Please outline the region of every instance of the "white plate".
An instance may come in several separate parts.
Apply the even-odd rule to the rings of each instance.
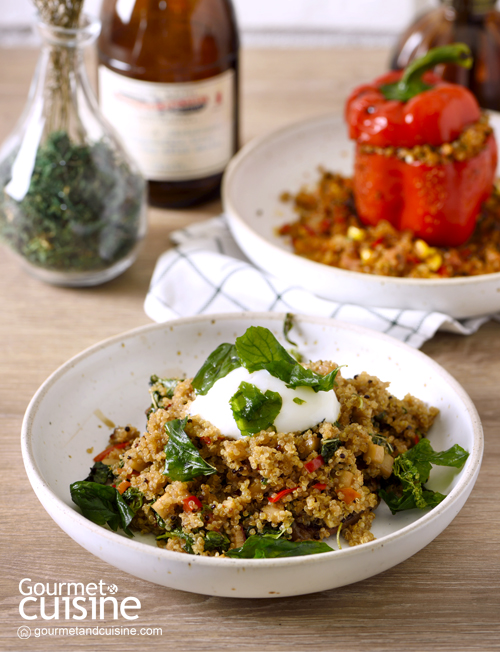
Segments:
[[[294,254],[285,240],[276,234],[276,228],[296,218],[290,203],[280,202],[280,196],[285,190],[295,194],[303,185],[313,185],[319,177],[318,166],[352,177],[354,144],[347,137],[345,124],[340,116],[329,115],[291,125],[249,143],[233,158],[224,175],[222,193],[224,209],[234,238],[251,261],[264,270],[325,298],[344,303],[353,303],[366,306],[436,311],[460,318],[491,314],[500,310],[500,273],[464,278],[440,279],[419,279],[384,277],[343,270],[312,261]],[[500,136],[500,113],[491,113],[491,120],[496,132]]]
[[[300,317],[293,333],[306,357],[329,359],[348,366],[344,374],[350,376],[364,370],[391,382],[391,392],[400,397],[409,392],[438,407],[441,412],[431,431],[430,439],[436,450],[444,450],[457,442],[471,453],[461,472],[439,467],[433,469],[430,486],[449,495],[432,511],[413,510],[393,516],[385,506],[379,506],[373,528],[377,541],[351,548],[345,543],[342,550],[313,556],[277,559],[247,560],[200,557],[158,549],[154,537],[138,536],[131,539],[94,524],[82,516],[70,499],[69,484],[86,477],[93,458],[86,449],[101,450],[107,444],[109,433],[102,420],[103,414],[117,425],[132,424],[142,430],[145,426],[145,410],[149,404],[148,381],[153,372],[162,376],[193,375],[211,351],[223,341],[232,341],[250,326],[258,324],[269,328],[281,339],[283,315],[272,313],[243,313],[187,318],[165,324],[147,326],[113,338],[84,351],[61,367],[43,384],[30,403],[23,422],[22,449],[27,474],[37,496],[49,514],[66,533],[91,553],[122,570],[152,582],[177,589],[211,595],[242,597],[267,597],[303,594],[329,589],[362,580],[394,566],[417,552],[444,530],[465,503],[479,471],[483,448],[482,428],[474,406],[464,391],[448,373],[423,354],[389,337],[361,328],[322,318]]]

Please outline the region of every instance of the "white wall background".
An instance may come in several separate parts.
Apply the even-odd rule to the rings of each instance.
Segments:
[[[314,45],[344,43],[388,44],[404,29],[417,14],[437,4],[440,0],[233,0],[244,43],[248,45]],[[35,13],[31,0],[0,0],[0,45],[13,45],[33,40],[31,29]],[[85,12],[98,14],[101,0],[85,0]]]

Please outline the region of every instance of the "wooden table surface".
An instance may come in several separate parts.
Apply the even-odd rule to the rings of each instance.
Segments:
[[[103,286],[89,289],[65,289],[48,286],[27,275],[2,246],[0,260],[0,347],[0,435],[5,466],[1,474],[0,573],[0,650],[126,650],[138,643],[140,649],[170,651],[332,651],[413,651],[500,650],[500,512],[497,501],[500,497],[500,323],[490,322],[470,337],[439,333],[422,350],[446,368],[463,386],[477,406],[485,431],[486,450],[480,476],[468,502],[452,524],[423,551],[387,572],[350,586],[303,597],[256,600],[239,600],[202,596],[155,586],[117,570],[89,554],[57,527],[38,502],[24,471],[19,440],[23,414],[32,395],[49,374],[70,357],[102,339],[150,322],[143,310],[143,302],[156,259],[169,245],[170,230],[220,213],[219,201],[186,211],[151,210],[149,234],[136,264],[121,277]],[[383,71],[388,57],[384,50],[347,50],[244,51],[242,71],[242,133],[244,142],[267,131],[300,119],[340,109],[350,87]],[[26,577],[34,582],[112,582],[142,602],[138,627],[162,628],[160,632],[138,637],[107,635],[36,637],[35,627],[71,626],[75,621],[24,621],[19,614],[19,581]],[[9,133],[24,105],[37,54],[34,50],[0,50],[0,141]],[[33,628],[30,640],[18,639],[17,629],[25,624]],[[107,621],[105,626],[126,625],[126,621]],[[85,627],[104,623],[84,621]]]

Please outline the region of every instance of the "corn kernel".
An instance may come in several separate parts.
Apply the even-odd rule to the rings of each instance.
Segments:
[[[373,253],[370,249],[366,248],[364,248],[360,250],[360,257],[363,262],[368,262],[373,257]]]
[[[425,241],[421,240],[417,240],[414,246],[415,252],[420,259],[423,260],[427,259],[435,255],[438,251],[434,248],[429,246]]]
[[[421,259],[425,259],[429,254],[429,250],[430,248],[425,241],[419,239],[419,240],[416,241],[414,246],[416,255]]]
[[[365,235],[365,231],[355,226],[349,226],[347,232],[347,237],[352,240],[356,241],[360,241],[364,239]]]
[[[434,272],[438,270],[441,267],[442,263],[442,256],[438,253],[437,253],[432,256],[426,260],[426,263],[429,269]]]

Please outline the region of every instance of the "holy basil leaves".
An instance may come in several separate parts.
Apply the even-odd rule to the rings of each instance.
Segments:
[[[225,553],[227,557],[250,559],[277,558],[281,557],[302,556],[333,551],[332,548],[323,542],[317,541],[291,541],[284,539],[266,535],[252,535],[246,539],[245,543],[241,547],[229,550]]]
[[[204,536],[204,551],[215,551],[224,552],[229,548],[230,542],[229,538],[224,534],[213,531],[208,531]],[[186,533],[180,528],[177,528],[165,531],[164,533],[156,537],[158,540],[172,538],[179,538],[184,541],[184,547],[187,553],[193,554],[194,537]],[[203,532],[200,533],[203,537]]]
[[[192,385],[198,395],[205,395],[217,380],[226,376],[233,370],[241,366],[235,346],[224,342],[211,353],[192,381]]]
[[[135,513],[115,487],[94,482],[82,481],[78,481],[70,485],[70,492],[73,502],[80,507],[83,515],[90,520],[95,523],[102,526],[106,524],[115,532],[120,528],[129,536],[133,536],[128,526],[134,517]]]
[[[415,508],[424,509],[428,507],[436,507],[446,496],[440,493],[425,488],[424,484],[428,481],[431,469],[433,464],[461,469],[469,455],[463,448],[456,444],[444,452],[435,452],[428,439],[423,438],[411,449],[395,458],[393,468],[393,475],[391,479],[396,478],[399,482],[393,491],[379,490],[379,495],[387,504],[393,514],[399,511]]]
[[[172,398],[176,388],[180,381],[179,379],[171,378],[161,378],[156,375],[152,375],[149,382],[150,388],[150,393],[152,401],[151,410],[157,410],[161,405],[162,398]]]
[[[229,402],[236,423],[242,435],[247,436],[251,435],[271,427],[281,410],[282,404],[282,399],[279,393],[269,390],[263,392],[253,384],[242,382],[237,391],[231,398]]]
[[[370,434],[373,443],[377,445],[382,446],[391,454],[394,452],[394,448],[392,444],[388,441],[386,436],[379,434]]]
[[[283,327],[283,335],[286,341],[293,346],[296,347],[299,345],[295,342],[289,338],[289,334],[292,329],[294,325],[294,315],[291,313],[287,313],[284,320]]]
[[[177,529],[166,531],[163,534],[156,537],[157,540],[165,539],[170,538],[178,538],[182,539],[185,543],[184,547],[187,553],[193,554],[193,550],[192,548],[194,541],[193,537],[188,534],[184,533],[181,528],[177,528]]]
[[[114,479],[114,475],[112,471],[110,466],[104,464],[100,461],[97,461],[90,470],[89,474],[85,481],[98,483],[99,484],[106,484],[108,480]]]
[[[202,457],[187,435],[184,431],[187,420],[187,416],[184,420],[177,419],[167,422],[165,425],[169,438],[164,450],[166,456],[165,467],[163,474],[169,477],[171,481],[181,481],[186,482],[202,475],[207,476],[217,472],[216,468],[208,464]]]
[[[334,386],[338,368],[323,376],[303,367],[290,355],[271,332],[266,327],[248,327],[243,336],[237,338],[235,344],[224,343],[211,353],[192,381],[193,387],[198,395],[205,395],[217,380],[221,379],[237,368],[243,366],[249,373],[263,369],[268,371],[273,376],[285,382],[287,386],[293,388],[307,386],[312,388],[315,392],[322,391],[330,391]]]
[[[338,372],[338,368],[323,376],[303,367],[289,354],[270,331],[264,327],[252,326],[240,337],[236,339],[236,350],[242,365],[251,373],[263,369],[267,370],[270,374],[286,383],[288,387],[295,388],[301,386],[311,387],[315,392],[322,391],[329,391],[335,386],[335,378]]]
[[[445,451],[439,452],[434,451],[428,439],[422,438],[414,447],[407,451],[404,455],[407,459],[411,460],[418,470],[423,483],[427,481],[433,464],[436,465],[461,469],[470,454],[457,444]]]
[[[135,514],[142,506],[144,501],[144,494],[140,490],[135,487],[129,487],[122,494],[124,499]]]
[[[204,550],[207,551],[216,550],[221,551],[225,551],[229,548],[230,542],[229,538],[225,535],[219,532],[212,531],[208,531],[204,538]]]
[[[328,463],[335,453],[343,444],[339,438],[331,438],[322,440],[321,451],[321,455],[326,463]]]

